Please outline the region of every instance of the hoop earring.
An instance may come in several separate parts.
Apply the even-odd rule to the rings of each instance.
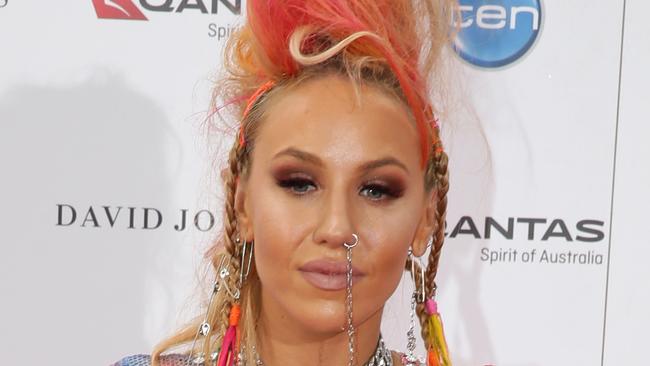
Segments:
[[[418,303],[424,303],[426,299],[425,288],[425,272],[424,267],[418,257],[418,269],[420,273],[419,280],[421,281],[417,281],[417,277],[415,274],[415,258],[413,254],[412,248],[409,248],[408,255],[409,259],[411,263],[411,270],[410,270],[414,285],[414,295]],[[418,290],[418,282],[420,286]]]
[[[242,247],[242,254],[240,260],[240,272],[239,285],[239,289],[241,289],[248,276],[250,272],[252,261],[253,251],[253,247],[254,241],[250,241],[250,247],[248,250],[248,257],[246,267],[245,264],[245,260],[248,243],[244,239]]]

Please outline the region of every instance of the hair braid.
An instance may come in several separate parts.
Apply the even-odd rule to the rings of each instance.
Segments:
[[[204,338],[203,343],[197,343],[194,349],[187,350],[196,354],[200,352],[208,356],[216,348],[214,344],[221,341],[229,324],[229,314],[234,302],[232,296],[222,287],[227,286],[232,291],[236,291],[238,287],[241,252],[241,244],[236,244],[236,238],[238,234],[237,219],[235,208],[235,196],[239,177],[245,173],[246,167],[248,150],[240,147],[236,138],[229,154],[228,167],[224,172],[223,177],[225,197],[225,216],[223,221],[224,229],[220,242],[223,246],[223,250],[216,250],[218,243],[208,251],[211,264],[222,288],[216,296],[212,305],[207,314],[207,321],[211,328],[210,336]],[[152,366],[160,366],[160,356],[163,351],[186,342],[191,342],[195,338],[198,326],[203,322],[202,318],[197,318],[173,336],[160,342],[154,349],[152,353]],[[218,276],[223,264],[230,274],[222,280]],[[246,297],[250,289],[245,285],[245,289],[240,289],[240,296]],[[226,261],[222,262],[225,255]]]
[[[425,287],[427,296],[434,296],[435,287],[435,277],[437,273],[439,259],[445,236],[445,223],[447,208],[447,195],[449,188],[448,155],[441,149],[434,157],[434,169],[436,180],[437,197],[436,220],[433,236],[432,247],[429,256],[425,277]]]
[[[224,251],[213,251],[211,262],[222,289],[213,306],[219,311],[212,310],[207,313],[207,321],[214,330],[211,336],[205,338],[202,344],[197,346],[206,355],[212,354],[214,343],[218,343],[222,340],[229,325],[230,310],[234,304],[234,299],[224,288],[225,286],[232,291],[240,291],[241,298],[243,290],[239,288],[240,261],[242,244],[237,244],[238,226],[237,217],[235,209],[235,198],[238,182],[243,166],[242,162],[246,150],[240,147],[236,138],[229,153],[228,168],[223,176],[225,192],[224,229],[222,240]],[[222,265],[225,265],[229,275],[223,279],[219,278]],[[226,261],[222,262],[225,255]]]
[[[448,156],[442,149],[441,143],[439,140],[434,146],[434,151],[433,158],[431,162],[431,172],[433,176],[437,196],[436,207],[436,215],[434,225],[432,245],[429,255],[427,266],[424,276],[424,288],[420,290],[425,292],[425,298],[429,298],[435,295],[435,278],[437,273],[439,260],[444,240],[445,222],[447,206],[447,195],[449,187]],[[428,327],[425,326],[429,316],[426,311],[424,303],[417,303],[416,311],[421,327],[421,334],[425,344],[425,348],[428,349],[432,346],[429,342],[430,336],[428,333]],[[416,269],[414,274],[415,286],[421,283],[421,267],[415,262]]]
[[[235,291],[238,285],[240,267],[241,245],[236,243],[236,238],[238,234],[238,227],[237,218],[235,210],[235,197],[238,181],[242,169],[242,156],[245,152],[245,149],[240,147],[236,138],[229,154],[228,167],[224,178],[225,188],[224,233],[223,237],[225,250],[225,253],[216,254],[213,263],[218,276],[219,275],[221,256],[225,255],[228,257],[227,262],[227,268],[230,274],[224,280],[229,289]],[[233,304],[233,300],[231,296],[224,296],[222,302],[217,305],[221,309],[217,312],[220,316],[218,323],[218,330],[217,334],[222,335],[228,327],[230,310]]]

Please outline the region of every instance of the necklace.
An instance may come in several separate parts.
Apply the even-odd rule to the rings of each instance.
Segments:
[[[386,347],[382,337],[380,335],[376,349],[374,353],[368,361],[363,366],[393,366],[392,358],[391,353]],[[253,347],[256,359],[255,366],[265,366],[259,355]],[[245,363],[240,359],[238,365],[242,365]]]

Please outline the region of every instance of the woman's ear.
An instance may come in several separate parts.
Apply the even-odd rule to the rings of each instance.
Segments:
[[[240,236],[244,240],[249,241],[253,241],[253,234],[247,190],[247,185],[245,180],[239,179],[235,187],[234,204],[234,209],[237,219],[237,223]]]
[[[438,198],[436,189],[432,189],[428,194],[426,199],[426,203],[423,209],[419,224],[417,228],[415,237],[412,246],[414,256],[419,257],[425,253],[431,236],[435,227],[437,219],[437,204]]]

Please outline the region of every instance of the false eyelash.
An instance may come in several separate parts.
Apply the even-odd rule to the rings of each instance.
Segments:
[[[398,188],[396,189],[384,184],[371,183],[362,185],[360,192],[369,189],[375,190],[383,196],[379,198],[367,197],[372,200],[377,201],[386,199],[390,200],[398,198],[403,195],[403,190]],[[292,178],[279,179],[277,183],[282,188],[290,191],[295,194],[300,195],[307,194],[309,190],[302,191],[293,189],[294,187],[299,186],[303,187],[309,185],[316,186],[311,179],[297,177]]]
[[[293,190],[291,188],[296,186],[297,185],[305,185],[310,184],[314,186],[316,186],[311,180],[306,178],[297,177],[295,178],[279,179],[277,183],[279,186],[285,189],[290,190],[295,193],[299,194],[303,194],[307,192],[308,191],[301,192]]]
[[[370,189],[378,190],[378,191],[386,196],[390,199],[400,198],[403,194],[403,190],[399,189],[396,189],[386,185],[373,183],[375,184],[367,184],[363,185],[361,190]]]

